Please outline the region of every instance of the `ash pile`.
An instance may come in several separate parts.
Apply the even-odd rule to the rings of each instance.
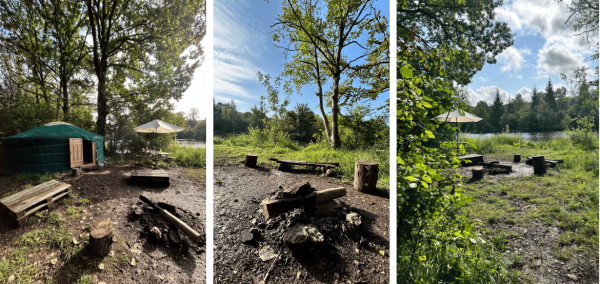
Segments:
[[[198,254],[204,253],[205,233],[200,218],[200,213],[194,214],[183,209],[165,202],[154,202],[142,195],[136,205],[132,206],[129,218],[129,222],[139,222],[144,228],[140,233],[140,238],[146,239],[150,243],[163,246],[167,248],[179,250],[185,254],[191,250]]]
[[[357,209],[349,207],[344,203],[334,199],[346,196],[346,189],[342,187],[317,191],[307,181],[289,189],[285,189],[281,186],[260,203],[259,217],[251,219],[252,225],[251,230],[243,231],[240,235],[240,241],[245,244],[259,247],[259,256],[262,261],[273,261],[271,267],[280,259],[286,259],[286,264],[290,255],[300,262],[307,262],[316,261],[322,263],[323,268],[327,267],[327,262],[338,262],[342,251],[352,249],[347,246],[335,246],[344,242],[353,242],[357,244],[351,247],[374,250],[382,249],[368,242],[367,237],[372,234],[364,228],[363,218]]]
[[[492,175],[503,174],[509,174],[513,171],[512,170],[508,168],[503,168],[491,167],[489,168],[485,168],[485,172],[488,174]]]

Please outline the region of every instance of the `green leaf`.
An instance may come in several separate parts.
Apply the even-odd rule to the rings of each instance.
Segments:
[[[414,78],[413,77],[412,70],[405,65],[400,68],[400,72],[402,76],[406,79]]]

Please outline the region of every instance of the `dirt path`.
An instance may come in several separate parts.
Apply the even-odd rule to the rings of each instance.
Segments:
[[[186,222],[196,229],[205,225],[205,203],[206,195],[205,182],[189,178],[181,172],[187,169],[178,167],[167,170],[171,182],[169,187],[152,187],[130,184],[126,182],[127,175],[133,170],[131,166],[108,165],[95,171],[85,172],[80,176],[75,178],[65,175],[59,179],[72,185],[76,197],[69,203],[63,202],[51,212],[58,212],[66,217],[66,226],[77,241],[82,242],[82,236],[88,234],[92,223],[98,220],[109,219],[115,224],[114,231],[118,242],[112,246],[116,255],[100,259],[91,257],[86,247],[82,247],[75,253],[75,257],[66,258],[59,250],[46,247],[28,256],[27,262],[35,264],[37,269],[34,279],[39,283],[45,283],[51,278],[56,283],[72,283],[83,277],[91,277],[94,282],[101,281],[108,283],[205,283],[205,244],[193,245],[188,249],[171,247],[162,243],[151,243],[145,235],[142,223],[133,216],[133,206],[143,206],[138,198],[141,193],[157,201],[164,201],[180,207],[186,212],[181,214],[188,217]],[[0,251],[15,247],[15,241],[23,234],[45,228],[45,219],[38,216],[34,223],[18,229],[7,229],[5,222],[0,222]],[[69,214],[68,207],[74,208],[82,200],[88,200],[92,203],[82,205],[78,214]],[[0,195],[13,189],[6,186],[0,188]],[[104,269],[97,268],[100,262],[108,263]],[[52,258],[56,258],[56,264],[51,263]],[[131,258],[135,258],[135,262],[131,263]],[[0,179],[9,178],[2,175]],[[47,216],[48,212],[42,215]]]
[[[261,167],[254,169],[246,168],[241,165],[215,166],[214,179],[214,194],[215,274],[214,279],[215,283],[260,283],[269,272],[266,283],[389,283],[389,198],[356,192],[351,185],[340,183],[337,179],[323,177],[310,173],[292,173]],[[299,208],[284,218],[279,217],[265,222],[259,204],[267,195],[282,186],[288,188],[306,181],[318,190],[336,187],[345,187],[348,193],[345,197],[337,199],[347,205],[336,214],[319,217],[305,217]],[[302,218],[306,221],[311,220],[316,223],[325,239],[325,243],[291,247],[283,243],[281,239],[288,226],[294,218]],[[360,230],[344,233],[339,225],[340,219],[346,217],[345,212],[356,212],[362,216],[362,226]],[[248,233],[253,228],[257,237],[255,241],[242,243],[244,233]],[[268,255],[269,249],[272,256],[281,255],[262,262],[260,255]]]
[[[501,208],[506,214],[502,216],[495,216],[492,221],[483,222],[490,231],[488,238],[503,236],[507,241],[507,246],[504,255],[510,271],[520,271],[519,277],[523,283],[539,283],[543,284],[564,283],[598,283],[599,271],[598,262],[588,258],[575,242],[561,240],[565,235],[573,233],[570,228],[559,228],[557,219],[551,222],[543,221],[543,217],[548,217],[548,211],[539,211],[544,204],[540,204],[539,200],[545,191],[549,191],[549,184],[543,185],[541,178],[535,186],[535,190],[539,190],[543,193],[536,193],[530,190],[531,199],[518,198],[518,187],[525,181],[517,182],[508,187],[509,179],[522,178],[533,176],[533,167],[522,162],[517,164],[507,160],[500,160],[500,164],[513,165],[513,173],[507,174],[485,175],[483,183],[474,183],[471,179],[471,168],[465,166],[458,171],[467,180],[466,195],[480,195],[473,202],[481,204],[497,204],[496,208]],[[548,175],[557,175],[561,174],[552,169],[548,169]],[[491,216],[488,211],[483,215]],[[557,208],[557,214],[563,209]]]

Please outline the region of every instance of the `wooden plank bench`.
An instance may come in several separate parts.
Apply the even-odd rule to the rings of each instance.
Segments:
[[[8,210],[9,214],[18,225],[19,227],[23,226],[26,222],[27,217],[45,207],[52,210],[55,201],[71,193],[71,185],[55,180],[51,180],[41,184],[12,195],[0,200],[3,209]]]
[[[169,176],[165,170],[160,169],[158,170],[141,170],[133,171],[130,176],[130,182],[143,182],[147,183],[149,182],[156,183],[160,185],[169,185]]]
[[[269,160],[278,163],[280,166],[280,168],[288,168],[295,165],[314,167],[321,167],[324,174],[327,170],[327,169],[339,167],[339,163],[335,162],[312,162],[300,161],[286,160],[282,160],[274,158],[270,158]]]
[[[484,161],[484,156],[479,154],[471,154],[467,155],[463,155],[458,157],[463,165],[467,164],[466,161],[469,160],[472,162],[469,164],[473,164],[481,162],[482,164]]]

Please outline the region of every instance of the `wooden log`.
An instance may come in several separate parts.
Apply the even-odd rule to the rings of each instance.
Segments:
[[[283,191],[283,197],[287,199],[288,198],[292,198],[301,196],[305,196],[311,193],[312,189],[311,185],[307,182],[303,182],[288,190]]]
[[[139,199],[157,210],[161,216],[169,222],[174,225],[188,236],[188,237],[193,243],[197,243],[201,241],[203,237],[201,235],[179,219],[167,211],[157,206],[156,204],[146,197],[140,194]]]
[[[484,171],[483,167],[474,167],[472,170],[472,178],[476,180],[478,180],[483,179],[484,175]]]
[[[246,154],[245,159],[244,166],[247,167],[256,167],[257,163],[257,155]]]
[[[534,156],[532,158],[534,170],[534,174],[538,175],[542,175],[546,173],[546,165],[544,156]]]
[[[178,207],[171,204],[164,202],[161,201],[157,202],[157,205],[163,209],[167,210],[168,211],[173,214],[177,214],[178,212]]]
[[[103,257],[107,256],[110,252],[113,241],[113,223],[109,220],[105,219],[94,225],[90,232],[89,243],[88,247],[90,252],[98,257]]]
[[[521,159],[521,155],[519,154],[515,154],[514,157],[514,161],[515,163],[519,163]]]
[[[295,208],[304,208],[308,210],[313,210],[315,204],[319,204],[329,200],[345,196],[347,192],[345,188],[340,187],[313,192],[305,196],[286,199],[272,200],[267,198],[261,202],[262,209],[266,220],[274,218],[282,214]]]
[[[476,165],[484,166],[492,168],[502,168],[506,169],[510,171],[512,171],[512,166],[510,165],[505,165],[494,163],[477,163]]]
[[[366,161],[356,161],[355,166],[354,187],[357,191],[362,192],[369,192],[375,190],[377,184],[379,169],[377,163]]]

